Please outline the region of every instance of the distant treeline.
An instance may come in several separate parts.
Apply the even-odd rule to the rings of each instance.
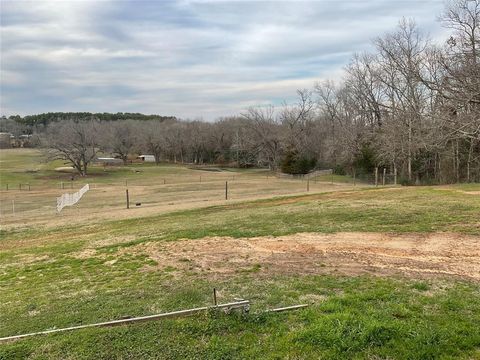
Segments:
[[[266,167],[292,174],[304,174],[315,168],[332,168],[335,173],[366,177],[381,173],[403,184],[429,184],[460,182],[480,182],[480,0],[455,0],[449,3],[439,19],[446,28],[451,29],[451,35],[445,43],[435,43],[419,29],[413,20],[402,19],[394,30],[375,39],[371,51],[354,55],[345,69],[343,77],[315,84],[314,89],[298,89],[297,101],[277,107],[269,106],[252,107],[233,117],[219,119],[213,123],[183,120],[155,115],[129,114],[52,113],[0,120],[0,130],[17,134],[33,131],[32,145],[38,144],[50,151],[50,157],[72,163],[81,175],[86,175],[89,163],[100,153],[118,157],[125,162],[137,154],[153,155],[157,163],[164,161],[199,164],[210,163],[232,165],[240,167]]]
[[[130,120],[141,120],[145,121],[150,120],[162,121],[169,120],[174,120],[175,116],[148,115],[137,113],[124,113],[120,112],[116,113],[101,113],[79,112],[49,112],[34,115],[30,115],[23,117],[16,115],[10,116],[7,120],[12,120],[26,126],[33,127],[41,125],[45,126],[52,122],[56,122],[66,120],[94,120],[107,121]]]

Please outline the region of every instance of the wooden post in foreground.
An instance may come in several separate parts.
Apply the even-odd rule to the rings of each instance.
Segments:
[[[356,171],[354,167],[353,170],[353,186],[356,186]]]
[[[126,190],[126,206],[128,210],[129,208],[129,193],[127,188]]]
[[[397,185],[397,169],[395,166],[394,171],[394,185]]]
[[[383,174],[382,185],[385,186],[386,169],[384,166],[383,170]]]
[[[225,184],[225,200],[228,200],[228,181],[226,181]]]
[[[217,306],[217,297],[216,288],[213,288],[213,295],[214,301],[214,305]]]

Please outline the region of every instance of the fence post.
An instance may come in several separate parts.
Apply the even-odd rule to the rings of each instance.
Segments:
[[[309,192],[309,178],[307,178],[307,192]]]
[[[226,181],[225,184],[225,200],[228,200],[228,181]]]
[[[129,208],[129,193],[127,188],[126,190],[126,204],[128,210]]]
[[[385,186],[386,169],[384,166],[383,170],[383,174],[382,185]]]
[[[397,169],[395,166],[394,171],[394,185],[397,185]]]
[[[378,167],[375,167],[375,186],[378,187]]]

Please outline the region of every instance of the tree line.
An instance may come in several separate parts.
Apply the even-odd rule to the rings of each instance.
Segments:
[[[448,4],[438,20],[452,32],[444,44],[433,43],[417,26],[413,20],[402,18],[395,30],[373,40],[373,51],[355,54],[347,65],[342,80],[318,82],[310,89],[297,90],[297,102],[274,107],[252,107],[237,116],[219,119],[213,123],[152,115],[130,114],[53,113],[32,116],[21,119],[1,119],[0,128],[7,120],[35,130],[44,146],[49,148],[51,157],[63,159],[71,163],[82,174],[86,174],[88,165],[101,152],[109,153],[126,161],[131,154],[147,153],[155,156],[156,162],[166,161],[197,164],[208,163],[228,164],[241,167],[260,166],[295,174],[305,173],[314,168],[333,168],[336,173],[371,174],[374,169],[383,169],[390,174],[397,174],[402,183],[439,183],[480,181],[480,0],[457,0]]]

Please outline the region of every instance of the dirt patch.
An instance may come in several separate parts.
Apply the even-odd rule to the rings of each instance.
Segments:
[[[315,233],[303,233],[289,236],[245,238],[214,237],[195,240],[184,240],[172,242],[151,242],[120,250],[124,253],[142,253],[147,255],[158,263],[157,268],[173,270],[179,275],[186,271],[204,273],[214,276],[223,276],[235,273],[252,272],[271,274],[296,273],[300,274],[335,273],[350,275],[370,274],[385,275],[399,274],[423,277],[442,275],[460,277],[480,281],[480,237],[448,233],[418,234],[354,233],[319,234]]]
[[[62,172],[71,172],[75,170],[72,166],[61,166],[63,167],[58,167],[54,169],[55,171]]]

